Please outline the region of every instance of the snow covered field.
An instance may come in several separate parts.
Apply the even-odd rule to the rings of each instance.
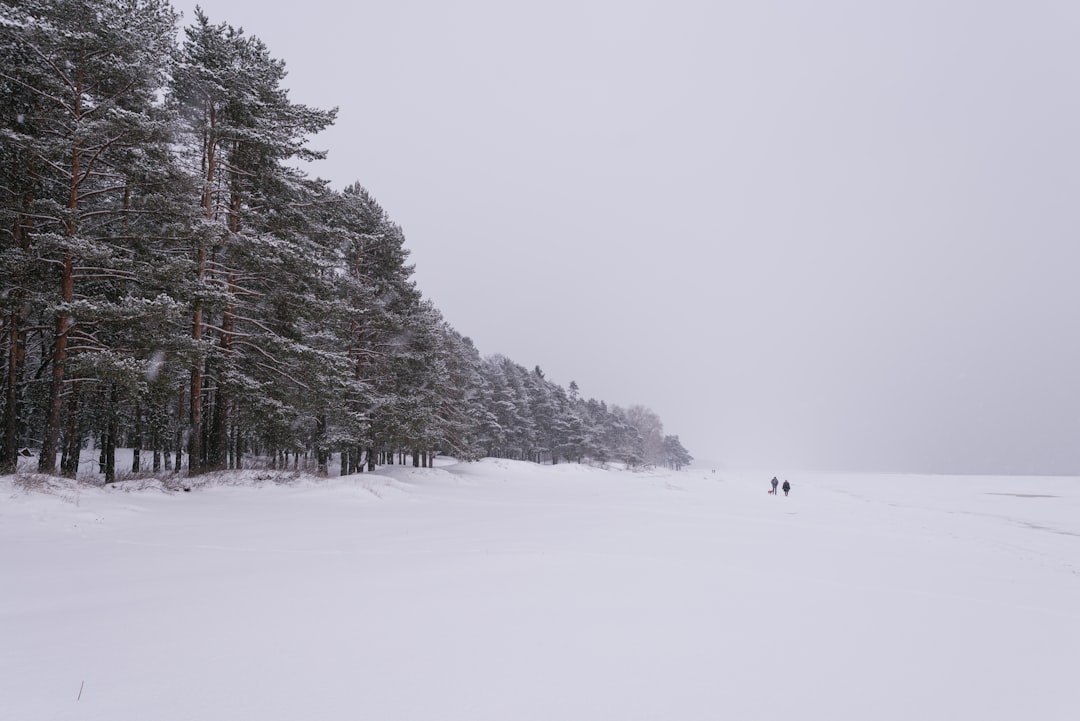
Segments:
[[[178,492],[60,488],[52,494],[22,493],[10,478],[0,479],[0,718],[21,721],[64,719],[127,721],[370,719],[374,721],[468,721],[690,719],[870,720],[1076,720],[1080,706],[1074,687],[1080,667],[1080,481],[1072,478],[978,478],[790,474],[792,497],[766,495],[769,474],[698,471],[642,473],[488,460],[433,469],[389,468],[373,474],[281,485],[222,485]]]

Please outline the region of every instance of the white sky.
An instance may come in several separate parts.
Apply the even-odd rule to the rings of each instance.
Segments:
[[[585,396],[652,407],[697,457],[731,465],[942,472],[1080,473],[1080,287],[1080,43],[1080,5],[1071,0],[732,2],[601,0],[499,1],[369,0],[363,3],[205,0],[211,21],[227,21],[265,39],[274,56],[287,61],[292,100],[341,110],[337,125],[312,143],[331,155],[310,170],[341,186],[359,179],[405,230],[420,288],[484,354],[500,352],[564,385],[576,379]],[[176,3],[189,19],[194,5]]]

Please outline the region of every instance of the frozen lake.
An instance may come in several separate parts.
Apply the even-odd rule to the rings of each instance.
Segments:
[[[1080,481],[1074,478],[936,477],[789,474],[791,497],[767,495],[770,475],[706,470],[642,473],[488,460],[433,469],[387,468],[373,474],[281,485],[217,485],[185,493],[59,488],[52,494],[27,494],[0,478],[0,704],[3,718],[141,721],[346,719],[500,721],[570,719],[987,720],[1076,719],[1075,676],[1080,666]]]

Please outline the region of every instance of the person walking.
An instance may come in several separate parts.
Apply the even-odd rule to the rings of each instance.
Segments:
[[[782,489],[783,491],[785,496],[788,496],[791,486],[788,480],[785,479],[784,484],[783,482]]]
[[[771,491],[770,491],[773,495],[777,495],[777,488],[779,484],[778,479],[774,476],[771,481]]]

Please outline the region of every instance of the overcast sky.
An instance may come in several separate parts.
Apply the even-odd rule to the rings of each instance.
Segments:
[[[341,110],[337,125],[311,143],[331,154],[309,170],[341,187],[358,179],[405,230],[419,287],[484,354],[500,353],[609,403],[649,405],[697,458],[733,467],[910,471],[1080,474],[1080,4],[1073,0],[798,1],[472,0],[305,0],[204,0],[211,21],[228,21],[263,39],[288,68],[292,100]],[[176,3],[189,20],[195,4]]]

